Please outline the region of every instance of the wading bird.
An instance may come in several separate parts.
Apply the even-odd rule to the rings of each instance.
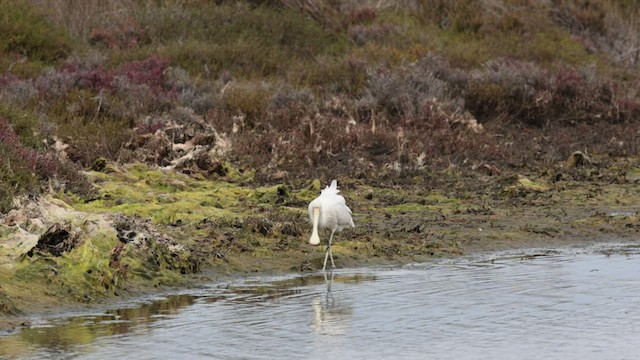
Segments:
[[[319,246],[320,242],[318,231],[318,227],[329,230],[331,234],[327,243],[323,268],[325,270],[328,258],[331,258],[331,262],[332,268],[335,268],[331,250],[332,239],[335,233],[349,227],[355,227],[354,223],[351,216],[351,210],[347,206],[344,197],[338,194],[337,181],[333,180],[329,186],[322,190],[320,195],[310,203],[308,208],[309,218],[313,225],[312,233],[308,243]]]

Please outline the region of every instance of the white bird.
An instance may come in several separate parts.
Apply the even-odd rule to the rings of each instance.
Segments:
[[[349,227],[355,227],[353,220],[351,216],[352,212],[346,204],[344,197],[338,194],[337,181],[333,180],[329,186],[322,190],[320,195],[310,203],[308,208],[309,218],[313,225],[313,228],[309,243],[313,245],[320,245],[320,239],[318,233],[318,227],[332,231],[327,244],[323,268],[325,270],[328,258],[331,258],[332,269],[336,267],[335,266],[331,251],[331,244],[334,233]]]

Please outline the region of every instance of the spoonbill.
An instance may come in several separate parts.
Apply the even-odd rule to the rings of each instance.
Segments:
[[[351,216],[352,212],[346,204],[344,197],[338,194],[337,181],[334,179],[329,186],[322,190],[320,195],[309,204],[308,209],[309,218],[313,225],[312,233],[309,242],[312,245],[320,245],[320,239],[317,231],[319,227],[330,231],[331,233],[327,243],[323,268],[323,272],[327,264],[327,259],[330,257],[332,268],[335,268],[331,250],[331,245],[334,233],[350,227],[353,228],[355,225]]]

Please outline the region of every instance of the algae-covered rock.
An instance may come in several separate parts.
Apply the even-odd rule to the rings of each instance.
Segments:
[[[510,197],[517,197],[524,196],[530,193],[542,193],[547,191],[551,189],[550,185],[542,180],[537,180],[535,181],[521,175],[519,175],[510,177],[504,182],[506,186],[503,187],[503,192],[507,194]]]
[[[19,209],[0,219],[0,282],[5,286],[0,291],[0,313],[13,313],[19,310],[16,304],[62,298],[82,302],[91,302],[97,299],[113,296],[131,280],[133,285],[156,286],[167,284],[175,284],[185,280],[180,276],[198,271],[200,262],[184,246],[155,230],[149,220],[134,219],[103,213],[90,213],[75,210],[68,204],[49,195],[33,201],[24,201]]]
[[[79,234],[72,230],[70,224],[55,224],[50,226],[45,233],[41,235],[37,243],[26,255],[33,256],[34,251],[40,251],[47,252],[54,256],[61,256],[65,251],[69,251],[75,248],[80,243],[80,238]]]
[[[161,284],[164,280],[174,278],[178,275],[191,274],[200,270],[201,260],[182,245],[154,229],[149,220],[119,215],[114,219],[114,224],[120,244],[111,251],[111,267],[117,269],[122,277],[126,279],[132,274],[153,281],[153,286]]]

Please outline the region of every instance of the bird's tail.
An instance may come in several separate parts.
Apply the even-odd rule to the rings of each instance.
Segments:
[[[337,189],[337,180],[333,179],[330,185],[324,188],[326,189],[322,190],[321,194],[337,194],[341,191]]]

